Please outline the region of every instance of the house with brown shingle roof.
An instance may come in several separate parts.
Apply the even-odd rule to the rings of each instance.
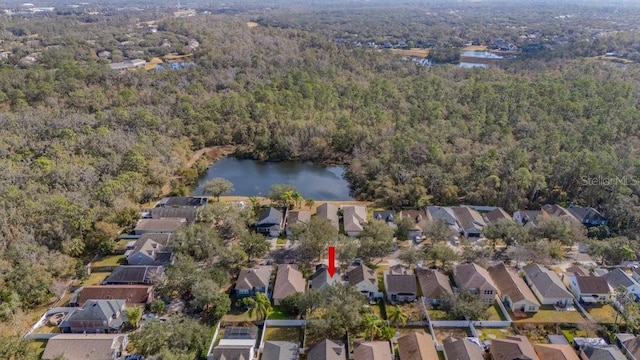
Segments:
[[[445,295],[453,293],[448,276],[438,270],[430,269],[416,269],[416,273],[423,297],[432,305],[438,305]]]
[[[400,264],[392,267],[388,270],[384,272],[384,283],[387,295],[387,300],[392,303],[401,302],[411,302],[415,300],[417,296],[417,286],[415,274],[414,274],[405,266]]]
[[[306,288],[306,282],[301,272],[297,270],[297,265],[293,264],[280,264],[278,267],[273,293],[273,297],[274,305],[280,305],[283,298],[296,293],[304,293]]]
[[[458,288],[470,290],[470,291],[479,295],[485,303],[492,304],[497,293],[497,287],[489,274],[487,270],[474,263],[468,263],[464,264],[461,264],[455,267],[453,273],[455,283]]]
[[[422,331],[418,332],[416,331],[401,337],[397,340],[399,356],[400,360],[425,360],[438,359],[438,355],[431,336]]]
[[[606,302],[610,301],[613,295],[613,290],[606,280],[606,278],[593,275],[589,275],[583,276],[572,273],[565,273],[565,281],[567,281],[570,290],[581,303],[591,303]]]
[[[512,360],[519,359],[540,360],[535,351],[532,345],[525,336],[508,336],[504,339],[492,339],[490,347],[490,352],[492,360]]]
[[[580,360],[577,354],[571,345],[567,344],[535,344],[534,349],[540,358],[542,360]]]
[[[457,207],[452,207],[452,210],[457,219],[460,226],[462,235],[468,238],[478,238],[482,236],[482,230],[486,224],[480,213],[473,209],[469,207],[465,206],[459,206]]]
[[[413,225],[408,235],[409,239],[414,239],[414,238],[423,236],[424,232],[428,226],[428,219],[425,211],[421,210],[402,210],[400,213],[400,218],[408,218],[413,221]]]
[[[267,293],[273,268],[270,266],[256,266],[251,268],[245,268],[241,270],[235,285],[234,290],[237,298],[252,296],[259,292],[263,293]]]
[[[338,343],[328,339],[326,339],[310,348],[306,353],[306,360],[347,360],[347,355],[346,350],[344,344]]]
[[[303,226],[308,224],[311,218],[311,212],[303,210],[294,210],[287,213],[286,227],[285,231],[288,236],[292,236],[291,226],[297,225],[301,225]]]
[[[467,338],[455,338],[451,336],[443,340],[443,346],[446,360],[484,360],[484,352],[479,343],[474,342]]]
[[[363,342],[359,344],[354,345],[355,349],[353,352],[353,360],[393,360],[390,343],[387,341],[369,341],[367,342]]]
[[[371,300],[380,296],[378,284],[378,279],[375,271],[362,264],[360,264],[347,270],[345,278],[348,284],[355,287],[370,300]]]
[[[541,207],[542,216],[554,217],[569,221],[580,223],[580,221],[574,217],[574,216],[570,211],[563,207],[559,205],[555,204],[547,204]]]
[[[67,360],[113,360],[119,358],[126,347],[127,343],[127,336],[123,334],[58,334],[48,340],[44,351],[41,358],[44,360],[53,360],[61,357]]]
[[[499,207],[496,207],[495,209],[484,214],[487,223],[492,224],[504,219],[513,222],[513,218],[503,209]]]
[[[126,300],[126,306],[143,306],[154,301],[153,291],[151,286],[139,285],[103,285],[101,286],[85,286],[80,288],[75,291],[69,305],[82,307],[87,301],[92,299],[99,300]]]
[[[512,270],[506,267],[503,262],[489,268],[488,271],[494,282],[497,286],[499,295],[504,305],[513,311],[532,312],[538,312],[540,303],[531,290],[526,284],[523,279]]]

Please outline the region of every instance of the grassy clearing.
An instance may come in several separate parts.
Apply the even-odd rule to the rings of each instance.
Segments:
[[[126,263],[124,255],[110,255],[92,263],[93,268],[94,267],[105,267],[116,266],[121,265]]]
[[[290,341],[295,342],[299,340],[300,336],[300,328],[296,327],[268,327],[265,331],[264,341]]]
[[[451,318],[450,314],[443,310],[435,309],[427,309],[428,312],[430,320],[434,321],[449,320],[457,320],[452,318]]]
[[[282,246],[286,245],[286,239],[282,237],[278,237],[280,238],[277,238],[276,243],[278,245],[284,245]]]
[[[248,322],[256,320],[255,315],[252,317],[249,316],[248,311],[245,312],[236,314],[229,314],[229,313],[223,316],[222,320],[228,322]]]
[[[272,312],[268,317],[268,319],[281,320],[285,319],[289,319],[293,318],[284,313],[281,309],[278,308],[274,308]]]
[[[517,323],[570,323],[577,324],[586,322],[586,320],[579,311],[557,311],[551,306],[544,306],[536,313],[527,313],[528,317],[522,318],[518,318],[508,309],[507,309],[512,320]]]
[[[413,49],[391,49],[390,51],[394,54],[405,56],[421,57],[425,57],[426,58],[429,54],[429,50],[427,49],[420,49],[417,48]]]
[[[564,329],[566,330],[562,330],[563,335],[564,335],[569,343],[573,343],[574,338],[577,337],[587,337],[588,335],[587,331],[572,329]]]
[[[478,332],[479,337],[482,342],[489,339],[502,339],[507,337],[505,336],[510,336],[515,334],[511,328],[475,328]]]
[[[88,278],[84,281],[82,283],[83,286],[87,286],[98,285],[108,277],[109,273],[99,272],[92,272],[94,273],[90,274]]]
[[[493,321],[506,321],[506,318],[500,309],[498,303],[494,301],[494,304],[490,307],[488,309],[489,316],[488,320]]]
[[[590,316],[592,316],[596,322],[606,324],[611,324],[615,322],[616,315],[617,313],[616,309],[612,306],[608,304],[605,304],[601,306],[590,307],[586,308],[586,309]],[[621,321],[622,316],[618,316],[618,321]]]
[[[48,340],[31,340],[29,344],[32,348],[36,349],[36,350],[38,353],[38,358],[40,358],[45,349],[47,341]]]

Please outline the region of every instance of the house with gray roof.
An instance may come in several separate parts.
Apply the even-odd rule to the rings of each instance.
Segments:
[[[299,357],[299,348],[297,344],[292,342],[284,341],[265,341],[261,360],[297,360]]]
[[[258,332],[257,327],[235,327],[229,326],[225,328],[222,336],[218,343],[207,356],[207,360],[251,360],[254,358]]]
[[[155,284],[161,280],[164,275],[164,266],[148,266],[144,265],[140,266],[132,265],[128,266],[117,266],[103,283],[106,284],[122,284],[135,285],[133,284],[150,285]]]
[[[129,251],[127,257],[126,255],[127,264],[132,265],[167,265],[173,263],[173,253],[168,247],[149,238],[138,239],[133,249]]]
[[[257,266],[250,268],[243,268],[240,272],[234,288],[235,294],[237,298],[247,297],[252,296],[259,292],[264,293],[268,292],[269,285],[273,268],[270,266]]]
[[[171,233],[187,225],[187,219],[183,218],[150,218],[144,219],[144,218],[139,220],[133,231],[135,235],[142,236],[140,235],[151,233]]]
[[[62,358],[68,360],[115,360],[120,358],[128,343],[128,339],[126,335],[122,334],[60,334],[52,336],[47,342],[45,349],[41,357],[42,360],[52,360]]]
[[[189,224],[193,223],[196,219],[199,207],[156,207],[158,208],[153,208],[147,216],[153,219],[172,218],[182,218],[186,219]]]
[[[297,270],[297,265],[293,264],[279,264],[278,268],[272,297],[275,305],[280,305],[281,301],[288,296],[298,293],[304,293],[306,288],[306,282],[301,272]]]
[[[543,266],[536,264],[532,264],[524,267],[523,270],[525,274],[525,280],[542,305],[553,305],[563,307],[573,304],[574,297],[566,288],[556,273]]]
[[[426,213],[429,221],[442,221],[446,222],[453,231],[457,234],[461,234],[461,228],[458,222],[458,220],[451,207],[447,207],[435,206],[426,206]]]
[[[345,345],[341,343],[338,343],[328,339],[326,339],[311,347],[306,353],[306,360],[347,360],[348,355],[346,352]]]
[[[206,205],[208,201],[208,197],[166,197],[157,202],[155,206],[156,208],[165,207],[198,207]]]
[[[585,360],[627,360],[624,354],[616,347],[612,345],[605,346],[590,346],[585,348],[580,351],[580,359]]]
[[[632,294],[635,295],[636,299],[640,298],[640,285],[633,279],[623,270],[620,268],[615,268],[603,276],[611,287],[615,293],[620,286],[626,288],[628,294]]]
[[[636,337],[635,335],[628,333],[623,333],[619,334],[616,334],[617,345],[621,348],[622,352],[626,354],[629,359],[638,360],[640,359],[640,337]]]
[[[579,222],[588,227],[597,226],[603,226],[607,225],[607,221],[606,217],[597,210],[591,207],[572,206],[567,209]]]
[[[467,238],[478,238],[482,236],[482,230],[486,224],[483,218],[480,213],[470,207],[464,206],[451,207],[453,212],[457,219],[457,221],[460,226],[460,231],[463,236]]]
[[[316,212],[316,216],[329,220],[334,228],[335,228],[336,232],[339,230],[339,224],[338,207],[329,203],[325,203],[317,207]]]
[[[275,237],[279,236],[281,231],[284,226],[284,216],[282,212],[273,207],[269,207],[262,210],[258,215],[258,219],[255,224],[256,231],[265,235]]]
[[[513,216],[514,222],[515,220],[518,224],[525,225],[530,222],[533,223],[541,216],[542,212],[539,210],[519,210],[515,212],[514,212]]]
[[[351,237],[356,237],[360,235],[363,230],[363,226],[367,221],[367,208],[364,206],[360,206],[351,205],[342,207],[343,213],[344,230],[347,235]]]
[[[386,222],[389,226],[395,229],[397,228],[397,226],[395,222],[395,211],[391,210],[375,210],[372,212],[372,216],[373,220]]]
[[[328,270],[328,266],[324,264],[320,264],[316,266],[316,271],[310,276],[308,281],[310,289],[314,288],[316,289],[320,289],[327,286],[332,286],[336,284],[341,282],[340,279],[339,269],[337,269],[333,277],[330,276]]]
[[[349,285],[353,286],[370,300],[376,299],[382,296],[378,287],[378,279],[375,271],[362,264],[360,264],[348,269],[345,275],[345,279]]]
[[[487,270],[474,263],[467,263],[465,264],[461,264],[454,267],[453,274],[456,286],[461,289],[466,289],[480,296],[487,305],[492,304],[497,293],[497,287],[489,274]]]
[[[61,322],[59,327],[63,333],[116,333],[121,331],[126,320],[126,300],[87,300],[82,307],[68,313],[66,317]]]
[[[484,360],[484,352],[477,338],[455,338],[451,336],[443,340],[443,347],[446,360]]]
[[[398,265],[394,266],[384,272],[384,283],[387,295],[387,300],[392,303],[403,302],[411,302],[417,299],[417,289],[416,276],[405,265]]]

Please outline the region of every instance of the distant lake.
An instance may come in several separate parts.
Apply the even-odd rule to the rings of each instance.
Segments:
[[[205,177],[200,180],[193,195],[202,195],[202,185],[210,179],[218,177],[224,178],[232,182],[234,186],[234,192],[225,195],[240,196],[266,196],[272,184],[285,183],[294,185],[304,198],[311,198],[317,200],[352,200],[348,183],[343,177],[345,170],[342,166],[326,166],[305,162],[264,162],[247,159],[240,159],[232,157],[224,157],[209,167]]]

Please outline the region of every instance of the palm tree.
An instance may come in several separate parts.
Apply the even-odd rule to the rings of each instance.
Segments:
[[[126,315],[128,323],[134,328],[137,328],[140,321],[142,317],[142,308],[140,307],[134,306],[136,307],[131,307],[126,309]]]
[[[405,313],[403,309],[396,305],[396,306],[391,307],[387,315],[387,317],[391,324],[392,325],[396,326],[396,328],[400,325],[403,327],[405,327],[409,318],[409,316]]]
[[[313,198],[309,198],[305,199],[305,204],[309,209],[310,211],[313,206],[314,206],[315,202]]]
[[[267,296],[263,293],[256,293],[255,297],[251,298],[246,298],[242,300],[242,304],[248,308],[248,313],[249,317],[253,317],[254,313],[256,316],[256,320],[263,320],[267,318],[271,313],[273,309],[270,301]]]
[[[384,321],[376,315],[371,313],[365,313],[362,317],[362,324],[365,334],[365,338],[369,338],[369,340],[373,341],[377,337],[384,326]]]

